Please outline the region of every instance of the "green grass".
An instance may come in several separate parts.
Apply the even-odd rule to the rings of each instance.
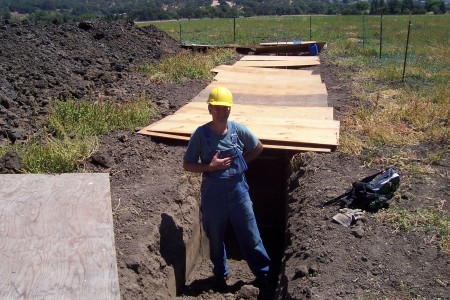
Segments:
[[[148,123],[150,119],[156,112],[150,105],[149,100],[144,95],[135,101],[121,104],[107,101],[98,103],[88,100],[77,101],[73,100],[61,101],[57,101],[53,104],[52,109],[48,118],[48,125],[51,129],[56,131],[56,136],[60,138],[64,138],[68,136],[75,136],[82,139],[86,137],[102,134],[114,130],[119,129],[134,130],[134,128]]]
[[[148,98],[143,95],[134,101],[122,104],[109,102],[100,102],[96,103],[90,100],[76,101],[72,99],[65,101],[60,100],[53,102],[48,118],[47,132],[53,132],[52,137],[44,132],[40,133],[46,138],[37,137],[25,142],[1,147],[0,151],[2,155],[8,151],[15,151],[19,153],[22,159],[22,173],[57,173],[76,172],[87,158],[98,149],[98,135],[118,129],[133,130],[137,127],[148,124],[151,118],[156,112],[151,106]]]
[[[445,253],[450,253],[450,215],[443,208],[446,200],[441,200],[436,207],[419,209],[413,212],[404,210],[393,210],[381,212],[377,217],[381,220],[388,221],[396,225],[396,230],[413,231],[426,230],[430,233],[427,234],[427,243],[437,245],[439,249]]]
[[[183,51],[175,55],[163,57],[160,62],[153,64],[143,65],[138,68],[139,71],[143,73],[153,82],[166,82],[180,83],[187,80],[199,79],[212,80],[213,76],[210,70],[215,66],[223,64],[238,54],[233,49],[218,49],[216,50],[209,50],[208,53],[193,53],[189,51]]]
[[[25,145],[17,149],[22,158],[23,171],[27,173],[60,173],[75,172],[83,161],[88,158],[91,154],[97,150],[98,146],[98,141],[96,137],[76,138],[73,139],[67,138],[60,139],[52,137],[48,137],[44,140],[34,139],[30,141]]]

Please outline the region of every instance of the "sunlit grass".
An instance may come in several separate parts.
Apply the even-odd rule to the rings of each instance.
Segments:
[[[58,173],[75,172],[84,161],[93,153],[98,149],[98,140],[96,137],[76,138],[72,139],[68,138],[64,138],[60,139],[52,137],[48,137],[44,140],[34,139],[17,148],[17,151],[20,155],[22,159],[22,167],[24,172],[29,173]]]
[[[82,138],[90,136],[97,135],[118,129],[134,130],[137,126],[141,126],[147,124],[152,116],[156,114],[155,109],[151,107],[150,100],[143,95],[135,101],[124,103],[114,103],[109,101],[101,102],[95,102],[88,100],[76,101],[71,99],[66,101],[57,101],[52,105],[52,109],[48,117],[48,125],[51,129],[56,131],[56,135],[61,138],[69,136],[76,136]]]
[[[405,210],[392,209],[383,211],[377,214],[376,218],[382,221],[386,221],[394,225],[396,230],[413,231],[417,231],[425,229],[429,231],[426,236],[427,240],[425,242],[432,245],[437,245],[439,249],[445,253],[450,253],[450,215],[445,210],[444,206],[449,204],[445,202],[447,201],[442,199],[437,202],[436,207],[424,209],[419,209],[413,212]]]
[[[0,154],[11,150],[19,153],[22,160],[22,173],[55,173],[76,172],[87,158],[98,149],[98,135],[118,129],[133,130],[137,127],[146,125],[156,113],[152,107],[148,98],[143,95],[139,98],[127,103],[95,102],[88,100],[76,101],[72,99],[65,101],[59,100],[52,103],[52,108],[48,116],[47,131],[54,134],[49,136],[44,130],[41,134],[44,138],[35,137],[28,141],[5,146],[0,148]]]
[[[171,82],[180,83],[187,80],[199,79],[212,80],[213,76],[210,70],[214,67],[225,63],[238,54],[233,49],[218,49],[216,50],[209,50],[208,53],[193,53],[189,51],[184,51],[172,56],[166,56],[161,59],[161,61],[155,64],[149,64],[138,67],[140,71],[147,75],[150,80],[154,82]]]

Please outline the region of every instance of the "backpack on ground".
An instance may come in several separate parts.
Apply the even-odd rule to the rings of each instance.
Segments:
[[[392,166],[382,171],[370,176],[366,177],[359,181],[354,182],[351,189],[350,189],[345,193],[335,198],[325,202],[320,205],[322,207],[336,202],[340,202],[341,207],[357,208],[374,211],[386,206],[387,206],[387,201],[393,197],[394,193],[398,188],[400,184],[400,176]]]

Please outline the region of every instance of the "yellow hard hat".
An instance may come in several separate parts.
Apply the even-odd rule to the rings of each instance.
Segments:
[[[208,104],[212,105],[216,105],[223,106],[231,107],[233,103],[233,98],[232,94],[227,88],[219,86],[211,90],[211,91],[208,98]]]

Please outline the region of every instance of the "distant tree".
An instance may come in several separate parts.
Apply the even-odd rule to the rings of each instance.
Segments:
[[[408,13],[413,11],[414,9],[414,5],[413,0],[403,0],[402,3],[401,9],[402,13]]]
[[[388,0],[388,5],[387,3],[388,8],[388,12],[391,14],[400,14],[401,12],[401,7],[402,5],[401,0]]]
[[[358,1],[355,3],[355,7],[356,9],[359,13],[366,12],[369,10],[369,3],[366,1]]]
[[[5,7],[7,8],[0,8],[0,21],[3,20],[7,20],[11,19],[11,14],[9,8]]]
[[[54,0],[46,0],[42,2],[41,8],[44,10],[55,10],[57,8],[56,3]]]
[[[446,8],[444,0],[426,0],[425,3],[425,8],[427,12],[432,12],[436,14],[442,14],[446,12]]]
[[[379,0],[378,7],[377,11],[379,12],[377,13],[386,13],[386,12],[388,8],[384,0]]]
[[[370,10],[370,14],[377,14],[378,10],[378,0],[373,0],[371,1]]]

